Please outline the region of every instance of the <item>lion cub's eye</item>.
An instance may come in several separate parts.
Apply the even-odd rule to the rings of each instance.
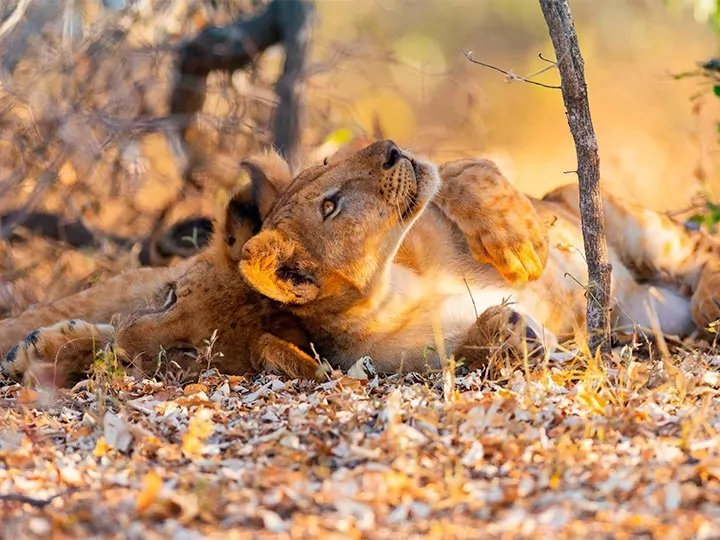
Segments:
[[[336,202],[330,199],[324,199],[321,206],[321,212],[324,219],[328,217],[335,212],[336,208]]]
[[[177,301],[177,295],[175,291],[175,287],[174,283],[169,285],[169,289],[162,307],[163,310],[166,310],[172,307]]]

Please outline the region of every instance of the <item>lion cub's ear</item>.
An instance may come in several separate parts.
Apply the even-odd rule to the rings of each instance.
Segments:
[[[259,232],[262,225],[262,221],[279,194],[285,189],[292,179],[288,164],[275,151],[264,151],[242,161],[241,166],[247,171],[249,179],[239,186],[231,193],[227,203],[216,219],[214,227],[213,248],[216,253],[221,253],[233,262],[238,262],[241,257],[243,246],[251,237]]]
[[[253,190],[253,199],[259,210],[261,218],[265,218],[277,199],[286,189],[293,179],[288,163],[274,150],[269,150],[250,157],[240,163],[249,173]]]
[[[214,253],[223,255],[231,261],[236,263],[240,260],[244,244],[254,235],[258,233],[262,225],[262,221],[257,207],[254,203],[250,181],[235,189],[230,195],[228,200],[223,209],[215,219],[213,238],[211,248]]]
[[[307,303],[315,299],[321,291],[311,262],[301,255],[299,247],[296,243],[277,232],[271,230],[261,232],[252,238],[245,244],[240,265],[240,269],[246,281],[258,292],[281,303],[298,305]]]

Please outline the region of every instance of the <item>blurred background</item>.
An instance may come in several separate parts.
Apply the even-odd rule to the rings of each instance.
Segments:
[[[373,112],[378,112],[384,133],[440,161],[468,155],[492,155],[518,186],[530,193],[539,196],[555,185],[574,180],[561,172],[575,169],[574,149],[565,117],[560,92],[518,82],[506,83],[503,74],[469,63],[459,51],[472,51],[474,58],[524,77],[547,66],[537,55],[555,58],[538,2],[532,0],[432,1],[428,0],[400,1],[368,2],[320,2],[316,54],[319,58],[333,50],[333,43],[365,43],[367,48],[333,71],[311,81],[310,99],[321,108],[323,100],[343,100],[335,106],[337,120],[355,108],[355,120],[369,130]],[[711,92],[694,102],[690,99],[699,89],[697,80],[675,80],[672,75],[690,70],[716,53],[716,36],[709,20],[714,2],[669,2],[654,0],[570,0],[585,61],[592,115],[600,145],[602,177],[607,184],[616,184],[644,203],[663,209],[681,205],[698,189],[697,179],[716,176],[716,101]],[[535,78],[550,85],[559,84],[556,70]]]
[[[167,116],[176,47],[207,25],[223,25],[258,12],[268,2],[245,0],[0,0],[0,182],[0,213],[42,211],[80,222],[92,232],[93,247],[73,248],[14,229],[3,228],[0,243],[0,316],[16,313],[28,305],[73,292],[105,276],[138,264],[132,240],[146,237],[152,229],[184,217],[212,212],[218,194],[232,183],[240,159],[272,140],[271,119],[277,99],[272,88],[283,67],[284,49],[269,48],[252,67],[233,74],[212,73],[203,111],[195,117],[183,142]],[[306,164],[346,145],[360,145],[374,136],[388,137],[439,162],[465,156],[485,156],[496,160],[509,178],[527,193],[537,196],[576,177],[563,172],[575,169],[575,153],[559,91],[510,80],[499,72],[470,63],[462,53],[524,78],[547,67],[554,54],[537,0],[317,0],[305,89],[300,156]],[[720,90],[711,71],[697,77],[688,75],[717,54],[717,0],[570,0],[586,67],[591,109],[600,148],[602,178],[606,186],[648,206],[664,211],[682,211],[700,194],[716,202],[720,199],[718,130]],[[552,69],[530,78],[557,86],[557,71]]]

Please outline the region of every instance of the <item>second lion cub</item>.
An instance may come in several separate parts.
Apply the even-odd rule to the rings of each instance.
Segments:
[[[234,374],[267,370],[281,373],[291,377],[322,378],[319,363],[312,357],[309,339],[297,317],[285,311],[274,301],[254,291],[239,275],[238,264],[244,242],[260,228],[260,214],[251,183],[243,185],[230,197],[226,207],[216,218],[211,242],[204,252],[173,267],[132,270],[73,296],[27,311],[16,318],[0,321],[0,347],[11,346],[0,367],[5,374],[18,380],[30,373],[61,386],[82,377],[93,363],[95,351],[113,343],[123,363],[137,369],[141,375],[150,376],[157,370],[161,355],[177,360],[189,373],[207,366],[197,365],[183,353],[183,349],[199,349],[215,330],[218,335],[213,350],[222,354],[212,362],[222,372]],[[286,177],[290,175],[287,165],[274,153],[258,155],[244,163],[252,175],[265,174]]]

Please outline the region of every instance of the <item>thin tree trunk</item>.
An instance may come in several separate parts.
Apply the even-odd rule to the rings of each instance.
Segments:
[[[602,353],[608,353],[610,348],[609,313],[612,269],[609,260],[605,231],[599,175],[599,163],[598,146],[590,114],[587,89],[584,73],[584,63],[580,50],[573,20],[567,0],[539,0],[554,47],[561,79],[561,86],[569,127],[575,143],[578,163],[580,209],[585,252],[588,267],[587,316],[588,347],[594,355],[599,347]]]

